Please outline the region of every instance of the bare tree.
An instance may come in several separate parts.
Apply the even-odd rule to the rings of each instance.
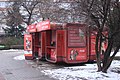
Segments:
[[[18,7],[19,2],[15,2],[11,4],[10,5],[8,9],[7,7],[8,11],[7,9],[7,14],[5,15],[6,21],[6,25],[9,27],[3,28],[7,36],[13,36],[17,37],[15,36],[19,37],[23,34],[20,33],[23,33],[18,30],[21,28],[23,32],[24,30],[25,29],[21,26],[19,25],[22,24],[23,20],[21,14],[19,12],[19,5]],[[18,27],[19,26],[21,27]]]
[[[55,22],[59,22],[63,23],[68,22],[80,22],[84,19],[82,19],[83,17],[84,16],[80,14],[80,4],[74,0],[75,1],[70,1],[70,2],[66,0],[52,0],[54,1],[50,0],[52,1],[46,0],[46,2],[40,3],[39,6],[39,11],[41,12],[39,12],[41,16],[41,17],[45,18],[49,18],[51,21]]]
[[[75,21],[80,22],[83,18],[81,14],[80,15],[80,11],[79,9],[80,5],[81,4],[77,3],[77,0],[68,2],[69,1],[61,0],[63,1],[47,0],[16,0],[12,2],[19,2],[18,6],[20,6],[20,10],[19,8],[21,15],[22,13],[23,19],[23,21],[28,25],[36,21],[41,18],[48,19],[48,17],[51,21],[56,22],[77,22]]]
[[[28,14],[26,18],[26,14],[24,17],[24,21],[27,25],[31,24],[32,17],[34,13],[35,9],[37,9],[36,6],[38,5],[39,1],[35,0],[30,1],[32,0],[26,0],[22,2],[21,5],[25,10],[25,12],[26,10]],[[36,15],[37,15],[37,14],[36,13]]]
[[[96,43],[96,47],[95,45],[96,51],[96,56],[98,68],[98,72],[99,71],[107,72],[107,70],[109,67],[112,61],[119,49],[120,48],[120,42],[117,43],[119,43],[116,47],[116,50],[115,50],[113,55],[111,57],[111,51],[114,46],[113,45],[115,42],[115,40],[113,39],[117,38],[113,36],[117,35],[117,37],[120,29],[118,26],[120,26],[119,23],[120,17],[120,13],[118,13],[120,9],[120,5],[118,0],[113,0],[115,1],[111,0],[81,0],[82,6],[83,8],[82,9],[85,14],[87,14],[87,16],[93,21],[97,28]],[[101,52],[101,47],[104,40],[108,40],[108,44],[107,48],[104,53]],[[108,36],[105,36],[103,33],[105,27],[108,27]],[[104,57],[105,58],[101,59],[101,54],[105,54],[104,55]],[[118,17],[117,19],[115,18]]]

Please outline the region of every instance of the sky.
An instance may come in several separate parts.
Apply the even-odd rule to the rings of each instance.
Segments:
[[[6,3],[4,2],[0,2],[0,7],[3,7],[3,9],[6,5]]]

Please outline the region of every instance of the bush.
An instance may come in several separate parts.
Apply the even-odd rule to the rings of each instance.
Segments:
[[[18,48],[16,46],[19,46],[20,45],[20,46],[23,46],[23,42],[25,42],[23,41],[23,38],[16,38],[16,37],[6,37],[1,41],[1,44],[3,44],[5,47],[10,49],[10,48]],[[23,48],[23,47],[20,47]],[[15,45],[17,45],[15,46]],[[14,47],[13,47],[14,46]]]
[[[24,45],[11,45],[11,47],[9,48],[16,49],[23,49],[24,47]]]

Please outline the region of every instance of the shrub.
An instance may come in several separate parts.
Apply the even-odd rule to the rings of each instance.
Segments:
[[[18,46],[19,45],[23,45],[23,38],[10,37],[6,37],[1,41],[1,45],[2,43],[5,47],[9,48],[13,48],[13,44],[16,49],[15,45]],[[22,48],[23,48],[23,47],[22,46]]]

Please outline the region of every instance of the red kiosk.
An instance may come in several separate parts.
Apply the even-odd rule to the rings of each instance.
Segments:
[[[31,28],[32,27],[28,26],[28,30],[29,34],[25,35],[24,42],[25,51],[32,52],[32,56],[31,59],[33,59],[35,57],[39,57],[39,59],[44,59],[48,61],[53,63],[62,62],[70,64],[75,63],[81,63],[89,61],[93,61],[96,60],[95,53],[95,36],[92,31],[88,28],[86,24],[73,23],[59,24],[55,24],[49,22],[51,21],[47,20],[38,23]],[[31,43],[31,49],[26,49],[27,44],[28,45],[26,40],[27,40],[28,35],[30,35],[29,38],[30,38],[29,40]],[[26,60],[28,56],[28,55],[25,54]]]

